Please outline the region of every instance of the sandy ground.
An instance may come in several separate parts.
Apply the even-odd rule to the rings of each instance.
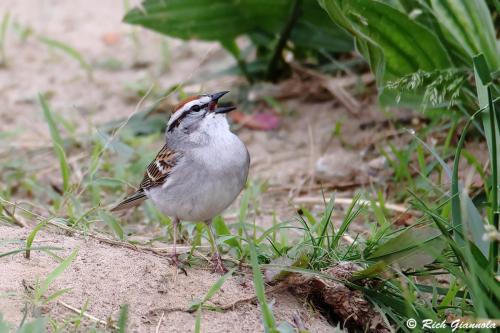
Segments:
[[[64,248],[56,253],[64,257],[69,255],[73,249],[78,249],[78,256],[69,268],[51,285],[48,294],[64,288],[72,288],[69,292],[63,295],[59,300],[79,309],[88,301],[87,313],[103,320],[110,318],[117,319],[120,305],[129,304],[129,323],[128,327],[130,332],[154,332],[164,311],[164,317],[161,322],[159,332],[188,332],[194,330],[195,314],[177,310],[173,311],[168,310],[188,308],[193,301],[202,298],[219,277],[207,270],[189,269],[187,276],[175,274],[175,270],[160,256],[110,245],[92,239],[77,236],[69,237],[57,232],[44,231],[37,236],[36,244]],[[0,311],[10,323],[20,323],[25,302],[29,302],[29,296],[25,293],[23,285],[34,286],[38,278],[42,279],[58,265],[52,256],[39,252],[33,252],[30,261],[20,254],[3,258],[0,270],[0,294],[11,294],[0,299]],[[202,332],[254,332],[263,330],[260,311],[255,303],[249,302],[224,312],[204,311],[201,324]],[[287,321],[292,324],[294,314],[299,315],[307,329],[313,332],[331,332],[332,328],[320,315],[307,309],[307,305],[285,292],[272,296],[274,313],[278,322]],[[223,306],[254,295],[251,276],[237,275],[228,280],[212,300],[215,305]],[[48,313],[54,318],[63,319],[72,313],[59,303],[52,302],[43,308],[43,312]],[[0,227],[1,239],[25,239],[29,231],[8,227]],[[16,249],[17,245],[0,245],[0,252]]]
[[[0,17],[8,10],[12,21],[23,27],[30,26],[33,34],[24,42],[13,29],[8,31],[6,41],[7,66],[0,69],[0,132],[9,134],[8,139],[0,142],[0,153],[11,154],[19,150],[50,146],[50,137],[36,98],[37,93],[46,93],[54,110],[69,120],[79,124],[82,131],[114,119],[127,117],[134,111],[139,98],[132,87],[146,82],[146,91],[154,81],[156,89],[166,89],[174,84],[194,80],[202,74],[232,65],[232,60],[215,43],[185,42],[168,39],[148,31],[121,23],[124,1],[72,0],[1,0]],[[250,180],[267,182],[269,189],[262,197],[262,215],[255,218],[260,225],[270,224],[274,212],[280,220],[292,219],[298,207],[297,198],[321,199],[321,188],[313,180],[320,157],[336,154],[335,163],[342,162],[341,173],[333,176],[334,182],[341,184],[357,184],[367,177],[368,170],[362,166],[371,159],[361,147],[370,147],[384,136],[376,126],[370,130],[359,131],[361,123],[382,121],[384,117],[369,101],[363,102],[363,117],[352,115],[333,100],[318,102],[305,101],[301,98],[283,102],[293,116],[283,118],[279,129],[268,132],[239,129],[238,134],[246,143],[252,157]],[[154,332],[162,313],[150,313],[151,309],[187,307],[193,299],[202,297],[218,277],[207,270],[189,269],[187,276],[174,277],[174,272],[163,257],[102,243],[94,239],[44,230],[37,236],[36,245],[52,245],[64,248],[59,256],[67,256],[72,249],[79,248],[79,254],[76,260],[51,287],[52,291],[64,288],[73,288],[60,300],[79,309],[88,301],[88,312],[101,319],[116,318],[120,305],[127,303],[130,307],[130,329],[134,332]],[[29,261],[20,254],[0,258],[0,294],[7,293],[14,295],[0,298],[0,311],[8,322],[18,323],[26,300],[23,284],[33,285],[37,278],[42,278],[58,264],[51,256],[36,252]],[[202,332],[240,331],[253,332],[262,330],[261,317],[258,305],[250,302],[225,313],[203,311]],[[311,332],[330,332],[334,329],[318,314],[311,312],[306,304],[285,292],[274,296],[273,310],[278,320],[292,322],[293,313],[298,313]],[[231,278],[213,300],[214,304],[224,305],[253,294],[251,278],[244,275]],[[166,311],[159,332],[185,332],[194,330],[194,314]],[[76,48],[94,68],[92,80],[75,60],[57,50],[50,50],[39,37],[56,39]],[[187,92],[229,90],[238,82],[233,78],[219,78],[202,84],[194,82],[185,88]],[[27,230],[0,225],[0,253],[16,248],[17,244],[4,244],[5,240],[24,240],[34,223]],[[51,303],[43,309],[52,317],[65,318],[72,312],[57,303]],[[332,138],[333,127],[342,122],[342,140]],[[170,49],[167,67],[161,48],[162,42]],[[352,187],[347,186],[340,195],[347,197],[352,196]],[[225,214],[228,221],[235,216],[235,206]],[[321,210],[322,201],[313,201],[312,207]],[[338,209],[336,216],[342,216],[342,209]],[[110,69],[109,62],[119,64]],[[326,168],[336,169],[327,163]]]

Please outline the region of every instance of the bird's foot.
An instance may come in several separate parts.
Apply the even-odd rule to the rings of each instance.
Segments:
[[[185,263],[179,259],[179,257],[177,253],[175,253],[168,256],[169,258],[170,264],[174,266],[187,276],[187,272],[185,268]]]
[[[216,273],[221,274],[221,275],[226,273],[228,270],[224,265],[221,257],[219,253],[216,253],[212,256],[211,261],[211,262],[213,266],[213,272]]]

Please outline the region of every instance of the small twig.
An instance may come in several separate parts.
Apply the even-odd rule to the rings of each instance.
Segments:
[[[158,333],[161,326],[161,324],[165,314],[165,312],[163,311],[161,316],[156,327],[155,333]]]
[[[84,232],[75,229],[53,221],[49,221],[48,224],[62,229],[66,231],[71,232],[78,234],[82,236],[87,236],[95,239],[101,242],[109,244],[126,248],[137,251],[142,251],[151,252],[159,255],[172,254],[173,246],[163,247],[150,247],[142,245],[138,245],[116,240],[94,233]],[[191,248],[191,246],[177,246],[177,253],[187,253]],[[208,249],[210,246],[199,246],[196,248]]]
[[[323,183],[316,185],[311,186],[310,190],[319,190],[324,189],[322,190],[330,189],[345,190],[361,186],[367,185],[369,183],[367,182],[349,181],[351,182],[335,183],[332,182],[328,183]],[[285,184],[286,185],[282,185],[270,186],[266,192],[282,192],[286,191],[287,192],[292,190],[298,194],[305,192],[300,190],[301,186]],[[228,217],[232,219],[232,216]]]
[[[221,305],[207,304],[210,306],[218,310],[226,311],[230,310],[234,310],[234,308],[242,304],[253,302],[257,300],[257,295],[252,296],[248,297],[236,300],[236,301],[225,305]],[[162,315],[165,313],[180,312],[184,312],[191,313],[190,309],[183,307],[174,307],[172,308],[159,308],[150,310],[148,314],[153,314],[162,311]],[[283,282],[269,288],[265,292],[268,296],[275,293],[284,290],[288,287],[287,283]]]
[[[221,306],[216,306],[216,307],[225,311],[228,310],[234,310],[235,307],[239,305],[255,301],[257,300],[257,296],[253,294],[253,296],[241,299],[229,304]],[[272,287],[271,287],[265,291],[266,295],[270,295],[283,290],[287,288],[288,284],[284,283],[280,283],[276,285]]]
[[[332,78],[328,76],[304,67],[294,62],[292,66],[294,69],[312,77],[319,79],[325,89],[326,89],[342,103],[348,111],[359,116],[361,105],[345,88],[356,83],[359,77],[337,78]],[[373,82],[374,78],[372,74],[365,74],[360,77],[360,81],[366,84]]]
[[[390,203],[384,203],[384,207],[390,210],[401,213],[409,213],[413,215],[418,215],[418,213],[411,211],[408,207],[401,205]],[[294,203],[320,204],[324,203],[324,199],[321,197],[299,197],[294,200]],[[352,198],[336,198],[335,201],[336,204],[344,205],[348,205],[352,204],[353,200]],[[371,201],[362,199],[359,199],[358,202],[360,204],[371,204]],[[378,206],[381,205],[377,202],[373,202]]]
[[[80,314],[89,319],[93,321],[101,324],[106,327],[110,326],[108,322],[98,318],[86,312],[81,309],[76,308],[58,299],[57,303],[66,308],[78,314]],[[112,328],[116,329],[118,328],[116,325],[112,324],[111,325]]]

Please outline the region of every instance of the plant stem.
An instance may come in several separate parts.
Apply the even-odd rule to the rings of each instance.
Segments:
[[[279,61],[282,56],[282,52],[290,35],[294,25],[300,15],[300,7],[302,0],[294,0],[292,5],[290,14],[284,27],[281,33],[268,66],[267,73],[267,79],[272,81],[276,80],[277,76]]]
[[[239,58],[237,60],[237,64],[239,68],[247,80],[249,84],[253,84],[254,81],[247,69],[246,63],[243,59]]]

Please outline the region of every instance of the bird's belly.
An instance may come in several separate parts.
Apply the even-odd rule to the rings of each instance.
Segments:
[[[210,155],[196,154],[196,158],[187,157],[177,170],[174,170],[164,186],[151,189],[147,194],[163,213],[171,217],[176,217],[181,220],[194,222],[208,220],[218,215],[232,203],[241,191],[245,184],[248,172],[248,153],[241,142],[241,149],[235,155],[235,149],[229,149],[233,153],[225,157],[224,150],[218,149],[217,157]]]
[[[199,177],[192,177],[195,179],[187,180],[182,184],[163,188],[160,187],[152,189],[149,196],[153,201],[159,210],[171,217],[175,217],[185,221],[204,221],[212,218],[219,214],[231,204],[240,192],[244,184],[238,184],[236,181],[228,179],[224,180],[214,180],[200,179],[200,181],[194,181]]]

